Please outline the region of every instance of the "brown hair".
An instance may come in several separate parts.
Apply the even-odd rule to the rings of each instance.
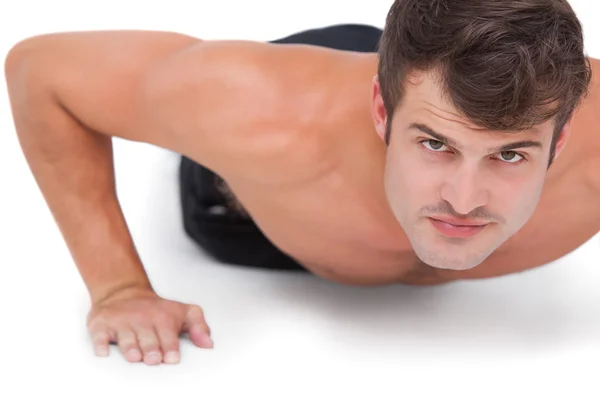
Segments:
[[[379,60],[378,73],[384,104],[390,121],[403,96],[405,79],[411,71],[435,71],[446,100],[477,126],[488,130],[507,131],[525,130],[555,117],[555,134],[549,163],[551,164],[558,135],[581,99],[586,96],[591,78],[591,66],[584,52],[582,27],[567,0],[396,0],[389,11],[379,46]],[[385,140],[389,141],[390,124]]]

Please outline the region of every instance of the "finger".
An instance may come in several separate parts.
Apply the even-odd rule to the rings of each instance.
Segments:
[[[206,322],[203,311],[199,306],[192,305],[188,309],[186,316],[185,329],[188,333],[192,342],[197,346],[203,348],[213,348],[214,344],[211,337],[210,338],[211,332]]]
[[[179,332],[171,326],[165,325],[157,325],[155,328],[160,344],[162,350],[164,362],[168,364],[176,364],[180,361],[179,342]]]
[[[152,327],[148,328],[137,328],[136,331],[138,343],[143,355],[143,359],[146,364],[152,365],[156,365],[162,363],[162,355],[160,347],[158,338],[154,329]]]
[[[139,347],[136,336],[133,330],[129,327],[124,327],[119,329],[117,333],[117,338],[118,346],[121,352],[126,359],[131,362],[138,362],[142,360],[142,354]]]
[[[103,326],[96,326],[90,333],[94,349],[95,355],[101,357],[107,357],[109,354],[109,347],[111,336],[107,327]]]

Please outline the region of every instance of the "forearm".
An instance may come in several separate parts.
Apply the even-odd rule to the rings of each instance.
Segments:
[[[135,285],[151,287],[134,245],[116,195],[111,137],[84,127],[60,102],[60,95],[54,92],[51,85],[32,72],[33,66],[14,62],[12,66],[8,61],[6,67],[7,83],[16,131],[26,160],[45,200],[61,232],[76,265],[89,291],[93,302],[124,286]]]

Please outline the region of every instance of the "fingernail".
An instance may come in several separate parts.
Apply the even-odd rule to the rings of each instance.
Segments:
[[[151,352],[146,355],[146,361],[149,362],[159,362],[161,357],[161,356],[159,353],[155,352]]]
[[[214,348],[214,343],[212,339],[209,335],[205,335],[205,339],[207,346],[212,348],[213,346]]]
[[[170,351],[165,354],[165,363],[171,364],[175,364],[179,362],[179,356],[178,352],[172,351]]]
[[[139,351],[135,349],[132,349],[127,352],[127,358],[130,359],[137,360],[142,357]]]

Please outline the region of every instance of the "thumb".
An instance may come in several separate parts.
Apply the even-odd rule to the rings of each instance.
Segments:
[[[191,340],[196,346],[203,348],[212,348],[214,344],[210,336],[211,332],[209,327],[206,323],[203,310],[199,306],[193,305],[188,305],[186,312],[184,326],[184,330],[188,333]]]

